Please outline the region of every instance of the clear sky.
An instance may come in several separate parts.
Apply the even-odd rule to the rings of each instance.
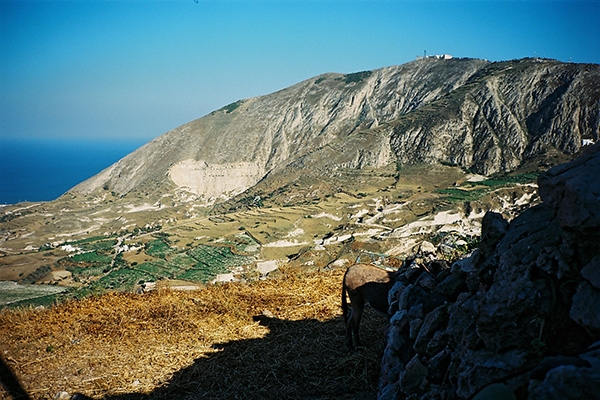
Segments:
[[[494,61],[536,56],[576,62],[600,63],[600,0],[576,1],[569,0],[459,1],[377,1],[290,0],[266,1],[239,0],[105,1],[20,1],[0,0],[0,138],[97,138],[138,140],[145,141],[239,99],[267,94],[324,72],[347,73],[405,63],[424,53],[488,59]]]

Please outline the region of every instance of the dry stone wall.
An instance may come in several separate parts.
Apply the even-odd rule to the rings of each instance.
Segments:
[[[483,218],[480,248],[469,257],[448,266],[423,255],[404,270],[390,294],[392,316],[383,360],[379,399],[420,398],[467,399],[499,389],[507,398],[562,399],[596,398],[600,392],[600,145],[595,145],[573,162],[550,169],[539,178],[539,190],[543,203],[525,211],[509,223],[500,214],[491,212]]]

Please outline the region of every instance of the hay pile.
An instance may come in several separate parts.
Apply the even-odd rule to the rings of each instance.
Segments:
[[[0,314],[0,355],[32,398],[52,398],[58,391],[79,392],[95,398],[127,399],[144,398],[238,398],[253,399],[309,398],[366,399],[376,397],[385,322],[367,312],[362,330],[367,349],[351,353],[344,346],[344,329],[340,314],[340,290],[343,271],[303,274],[287,271],[278,279],[253,282],[215,285],[199,291],[185,292],[164,290],[143,294],[113,293],[63,304],[44,310],[3,310]],[[7,398],[8,394],[0,389],[0,398]]]

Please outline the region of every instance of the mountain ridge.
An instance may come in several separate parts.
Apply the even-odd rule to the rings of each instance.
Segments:
[[[95,176],[74,187],[68,193],[89,195],[110,192],[121,197],[136,192],[158,200],[167,196],[172,201],[190,201],[212,204],[228,200],[248,190],[273,175],[285,176],[291,169],[310,164],[310,174],[327,179],[335,171],[346,168],[383,167],[388,164],[449,163],[486,175],[510,172],[537,158],[546,163],[553,157],[562,162],[581,148],[583,139],[598,141],[600,121],[600,66],[589,64],[569,64],[551,60],[527,59],[499,62],[470,59],[439,60],[426,59],[395,66],[349,74],[326,73],[270,94],[238,101],[172,130],[148,143]]]
[[[437,74],[448,70],[436,63],[414,62],[397,67],[387,67],[360,79],[360,74],[326,74],[315,77],[269,95],[239,101],[175,129],[154,140],[93,178],[74,188],[72,192],[87,193],[106,186],[120,194],[125,194],[142,182],[158,178],[152,171],[145,171],[146,177],[136,175],[148,159],[154,167],[161,165],[164,174],[171,164],[186,160],[198,161],[197,166],[208,165],[223,165],[227,167],[236,162],[254,162],[263,174],[288,161],[291,154],[301,155],[347,135],[351,132],[372,127],[384,120],[377,116],[369,104],[369,91],[378,85],[378,93],[382,92],[383,85],[375,80],[379,75],[388,76],[392,73],[423,74],[423,70],[437,69]],[[435,90],[414,90],[405,95],[405,91],[390,94],[394,101],[386,104],[399,104],[377,112],[388,116],[385,121],[398,117],[402,108],[410,110],[437,94]],[[472,65],[467,73],[453,78],[465,81],[484,62],[471,60],[459,63],[463,65]],[[236,146],[244,151],[232,151],[229,140],[233,137]],[[128,177],[126,182],[119,180],[119,175]],[[249,137],[248,131],[258,132]],[[444,82],[449,89],[451,82]],[[374,81],[372,85],[366,81]]]

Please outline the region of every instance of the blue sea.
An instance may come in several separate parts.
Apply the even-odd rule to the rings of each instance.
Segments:
[[[0,204],[12,204],[24,201],[47,201],[54,200],[79,183],[93,176],[149,141],[145,139],[131,140],[102,140],[60,139],[56,140],[46,139],[12,139],[0,138]]]

